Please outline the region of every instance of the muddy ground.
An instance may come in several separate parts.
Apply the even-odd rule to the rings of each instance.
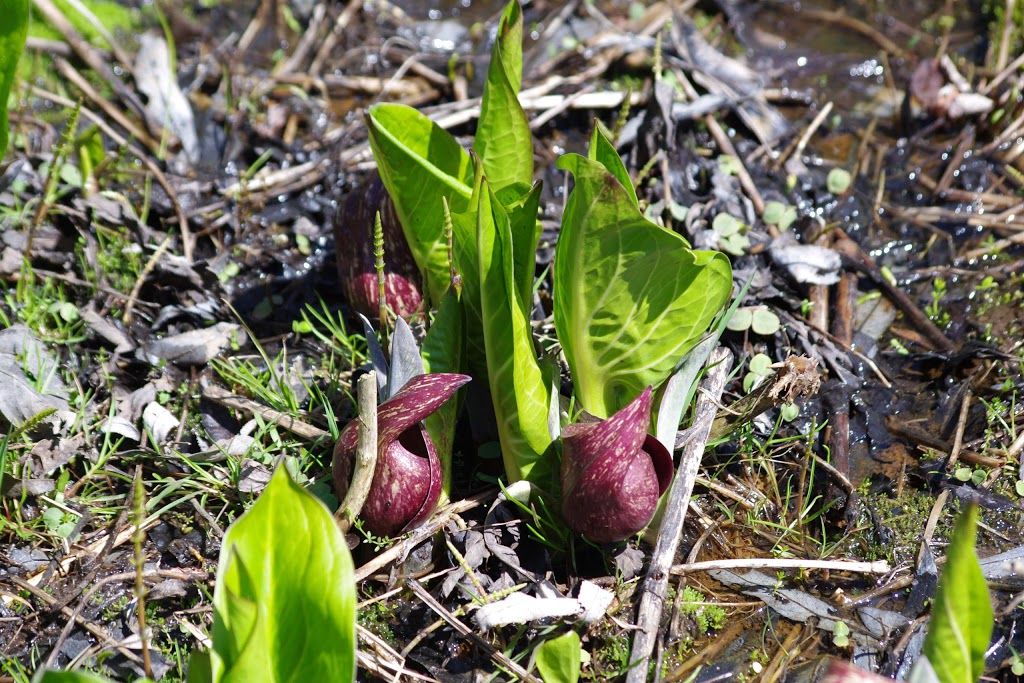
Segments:
[[[937,568],[955,515],[966,500],[980,501],[979,556],[1005,558],[985,566],[997,615],[988,673],[1008,681],[1024,647],[1021,610],[1024,507],[1021,418],[1024,109],[1020,27],[1001,13],[951,2],[875,3],[539,3],[525,6],[524,102],[534,127],[537,176],[544,184],[535,323],[540,336],[550,335],[550,265],[567,187],[553,161],[564,152],[583,152],[596,118],[609,126],[649,213],[699,246],[727,251],[752,324],[734,324],[721,340],[735,360],[721,403],[738,401],[767,361],[807,357],[821,389],[788,408],[774,405],[707,448],[683,534],[650,673],[658,680],[717,679],[816,681],[826,657],[852,658],[887,675],[902,675],[919,650]],[[333,436],[353,415],[352,379],[367,362],[365,341],[339,280],[334,247],[363,228],[346,207],[374,169],[361,112],[376,101],[403,102],[420,108],[468,143],[501,2],[203,2],[193,6],[84,3],[109,33],[109,41],[69,6],[36,0],[31,35],[20,72],[0,204],[0,364],[0,681],[27,681],[39,666],[86,667],[120,679],[184,680],[188,652],[208,644],[214,572],[224,529],[254,501],[280,462],[334,509],[330,464]],[[583,627],[585,680],[617,680],[625,674],[649,543],[548,549],[514,518],[482,549],[495,520],[500,457],[464,429],[459,437],[453,500],[459,506],[422,545],[353,536],[360,588],[361,680],[510,680],[509,661],[528,668],[533,644],[574,624],[553,619],[483,632],[488,649],[448,626],[407,584],[413,576],[450,612],[468,609],[466,568],[493,591],[526,575],[573,596],[586,579],[615,594],[605,616]],[[132,484],[145,489],[142,549],[152,647],[151,671],[144,671],[134,597]],[[656,99],[655,68],[670,82],[670,107]],[[751,561],[741,569],[687,565],[723,559]],[[848,644],[836,639],[837,620],[857,634]],[[52,406],[59,420],[36,423],[29,418]],[[174,97],[154,97],[172,82]]]

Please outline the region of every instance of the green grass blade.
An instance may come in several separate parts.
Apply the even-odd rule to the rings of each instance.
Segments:
[[[4,11],[0,19],[0,159],[6,152],[9,140],[8,101],[17,65],[26,41],[29,13],[29,0],[11,0],[4,4]]]

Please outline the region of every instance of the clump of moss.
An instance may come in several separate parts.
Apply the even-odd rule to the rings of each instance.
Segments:
[[[891,565],[898,566],[913,562],[923,537],[925,527],[935,501],[933,497],[925,492],[905,488],[900,498],[893,498],[885,491],[865,493],[860,500],[860,517],[856,526],[858,533],[852,534],[846,550],[867,560],[887,560]],[[934,536],[935,541],[944,539],[952,529],[953,511],[947,505],[940,518]]]
[[[705,634],[711,631],[721,630],[725,626],[726,617],[725,610],[721,606],[708,602],[705,596],[694,588],[688,586],[684,588],[680,603],[680,614],[693,620],[696,624],[698,633]]]
[[[399,618],[398,614],[399,608],[397,600],[384,599],[369,604],[357,610],[357,621],[362,626],[379,637],[393,647],[402,649],[394,632],[394,625]]]

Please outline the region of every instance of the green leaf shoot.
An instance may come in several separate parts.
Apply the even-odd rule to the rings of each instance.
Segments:
[[[517,98],[522,78],[522,12],[518,0],[511,0],[504,11],[499,24],[482,96],[480,117],[474,142],[474,150],[481,160],[485,175],[495,192],[514,183],[530,184],[533,176],[533,142],[528,120]]]
[[[932,665],[941,683],[976,683],[984,674],[985,652],[989,646],[993,627],[993,611],[986,582],[975,551],[977,507],[972,505],[960,513],[948,547],[946,563],[940,580],[924,645],[923,651]]]
[[[545,683],[575,683],[579,680],[581,667],[581,651],[580,638],[574,630],[544,642],[536,648],[536,661],[537,669]]]
[[[4,14],[0,22],[0,159],[6,152],[9,140],[8,102],[18,62],[22,53],[26,39],[29,16],[29,0],[12,0],[4,4]]]
[[[545,488],[553,475],[553,468],[544,456],[552,441],[548,428],[549,395],[548,387],[536,355],[529,321],[514,278],[512,234],[508,215],[479,172],[474,185],[473,206],[475,218],[480,311],[489,385],[497,421],[506,475],[511,483],[525,478]]]
[[[343,537],[324,504],[292,481],[282,466],[275,474],[255,505],[230,527],[225,536],[218,565],[214,609],[212,665],[213,681],[223,683],[241,681],[354,680],[356,657],[355,626],[356,595],[352,561]]]

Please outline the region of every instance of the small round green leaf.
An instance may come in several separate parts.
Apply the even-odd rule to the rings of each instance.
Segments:
[[[845,193],[849,189],[851,182],[851,176],[849,172],[843,169],[837,168],[833,168],[828,174],[826,183],[827,189],[831,194],[838,195]]]
[[[968,467],[959,467],[954,471],[954,476],[958,481],[965,482],[970,481],[972,477],[972,470]]]
[[[974,484],[980,486],[986,480],[987,476],[987,471],[979,469],[972,472],[972,476],[971,479]]]
[[[763,215],[763,219],[766,224],[773,225],[778,225],[782,220],[786,211],[786,205],[781,202],[772,200],[766,203]]]
[[[752,372],[748,372],[745,376],[743,382],[743,389],[744,393],[749,393],[754,387],[759,380],[762,379],[762,376]]]
[[[741,167],[740,162],[736,157],[729,155],[722,155],[717,158],[719,168],[725,173],[729,175],[735,175]]]
[[[767,336],[773,335],[780,329],[781,323],[779,317],[774,313],[766,309],[757,309],[752,313],[751,330],[757,334]]]
[[[716,215],[712,222],[712,229],[721,237],[728,237],[739,232],[741,228],[740,222],[734,217],[727,213],[722,212]]]
[[[752,321],[752,309],[743,307],[736,309],[730,318],[727,324],[727,329],[734,331],[744,331],[750,328]]]
[[[791,422],[799,416],[800,412],[800,406],[795,403],[786,403],[780,408],[781,417],[784,422]]]
[[[1019,496],[1024,497],[1024,480],[1018,480],[1015,485],[1016,492]]]
[[[770,373],[771,358],[765,354],[759,353],[752,357],[749,362],[749,371],[762,377]]]

